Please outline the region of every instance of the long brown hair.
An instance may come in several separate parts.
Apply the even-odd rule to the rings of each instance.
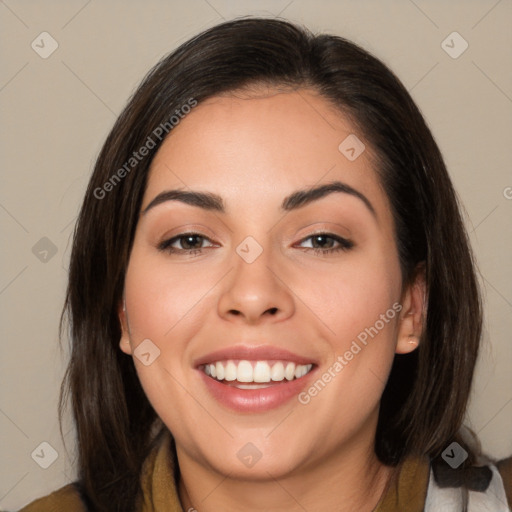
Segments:
[[[118,311],[128,262],[151,161],[163,139],[155,136],[155,129],[166,122],[192,98],[199,103],[212,96],[257,84],[315,89],[353,122],[378,157],[374,166],[391,204],[404,284],[410,283],[419,264],[425,267],[428,298],[426,324],[418,350],[407,356],[396,356],[382,400],[375,444],[376,453],[383,463],[395,466],[411,453],[436,457],[457,436],[467,405],[481,333],[481,304],[472,256],[455,193],[437,145],[420,112],[401,82],[383,63],[353,43],[334,35],[313,35],[308,30],[282,20],[244,17],[212,27],[186,42],[156,65],[144,79],[110,132],[96,162],[75,229],[63,321],[68,318],[72,350],[69,365],[62,385],[59,409],[61,416],[69,397],[77,432],[78,454],[78,482],[84,501],[92,510],[133,511],[142,464],[154,440],[154,427],[162,425],[141,388],[132,360],[119,350],[120,330]],[[104,186],[133,156],[150,136],[155,144],[147,157],[141,159],[110,187]]]

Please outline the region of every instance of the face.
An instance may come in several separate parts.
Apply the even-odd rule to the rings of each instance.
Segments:
[[[373,444],[379,403],[395,353],[413,350],[420,331],[421,285],[403,289],[390,204],[370,163],[370,148],[354,144],[365,137],[313,90],[221,95],[199,104],[171,132],[153,160],[125,280],[125,310],[119,308],[123,334],[119,347],[133,358],[142,385],[156,412],[175,436],[180,463],[186,459],[215,471],[258,479],[315,468],[335,458],[368,451]]]

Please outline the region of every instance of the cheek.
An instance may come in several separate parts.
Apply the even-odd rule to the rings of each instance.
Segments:
[[[199,314],[209,302],[208,293],[218,279],[213,272],[206,272],[184,265],[178,268],[166,264],[164,255],[149,255],[142,249],[134,248],[130,260],[125,282],[125,289],[127,308],[130,314],[129,320],[134,344],[140,339],[148,338],[155,339],[165,349],[170,339],[176,349],[176,342],[180,339],[175,333],[183,330],[184,324],[193,327],[193,318]],[[186,318],[187,322],[181,322]]]
[[[400,299],[401,277],[399,265],[391,263],[394,259],[389,257],[390,253],[376,246],[374,251],[348,257],[342,264],[317,267],[306,273],[310,276],[304,279],[304,273],[295,281],[297,293],[301,300],[320,322],[327,328],[326,332],[336,352],[342,350],[362,332],[378,323],[377,327],[383,337],[393,338],[397,315],[393,305]],[[385,314],[384,325],[381,319]]]
[[[302,395],[300,403],[309,404],[320,413],[324,408],[330,412],[325,414],[343,416],[345,421],[353,421],[353,427],[376,407],[384,389],[394,356],[400,307],[401,274],[398,262],[393,265],[392,250],[386,250],[376,245],[375,249],[357,257],[347,259],[345,264],[335,271],[334,266],[324,272],[315,272],[314,279],[301,280],[303,286],[297,295],[305,297],[304,301],[326,328],[325,340],[329,343],[331,356],[319,375],[315,384]]]
[[[141,384],[148,399],[157,413],[171,430],[179,431],[185,416],[191,415],[190,396],[183,385],[186,381],[190,362],[187,358],[189,342],[201,327],[201,322],[193,320],[199,315],[203,315],[212,306],[205,295],[212,286],[212,276],[205,276],[195,272],[186,271],[184,264],[182,273],[166,264],[164,256],[151,253],[145,248],[134,244],[125,280],[125,295],[135,367]],[[137,348],[142,341],[148,339],[154,344],[157,356],[148,366],[137,355]]]

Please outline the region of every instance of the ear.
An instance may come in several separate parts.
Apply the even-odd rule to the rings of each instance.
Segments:
[[[426,314],[426,283],[425,266],[423,263],[417,266],[414,279],[412,283],[408,285],[403,294],[401,303],[402,307],[401,313],[399,321],[397,342],[395,352],[399,354],[406,354],[411,352],[417,348],[420,342],[421,335],[423,331]]]
[[[128,355],[132,355],[132,346],[131,348],[129,329],[124,296],[122,300],[118,307],[118,316],[120,324],[121,330],[121,336],[119,344],[121,351]]]

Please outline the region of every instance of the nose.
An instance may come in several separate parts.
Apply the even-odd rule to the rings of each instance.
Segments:
[[[223,284],[223,288],[218,303],[218,312],[221,317],[232,322],[237,322],[254,325],[264,322],[280,322],[292,316],[295,311],[295,303],[293,294],[285,277],[271,257],[270,250],[264,250],[258,258],[251,263],[244,261],[238,254],[234,253],[233,260],[235,266],[234,271],[230,272]]]

